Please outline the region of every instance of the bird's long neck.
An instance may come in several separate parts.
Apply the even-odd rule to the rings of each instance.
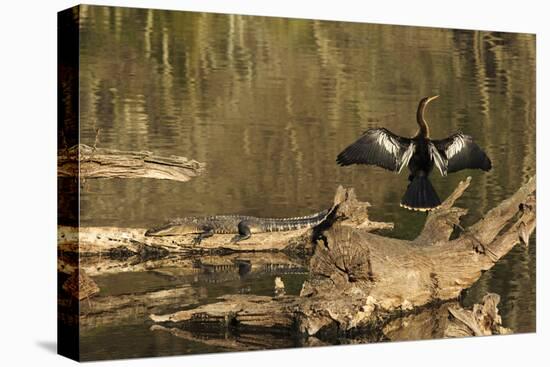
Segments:
[[[424,101],[419,104],[417,112],[417,122],[419,126],[419,129],[416,135],[416,137],[420,137],[429,138],[429,127],[425,119],[424,120],[424,115],[427,103],[426,104]]]

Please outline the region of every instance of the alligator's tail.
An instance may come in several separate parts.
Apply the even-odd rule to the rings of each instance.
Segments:
[[[300,229],[305,228],[310,228],[314,227],[318,225],[326,219],[329,213],[329,209],[310,215],[301,217],[283,218],[261,218],[266,232],[284,231],[288,231]]]
[[[414,176],[413,180],[409,183],[408,187],[401,201],[401,206],[409,210],[422,211],[429,211],[435,209],[441,205],[441,202],[436,192],[427,176],[423,175]]]

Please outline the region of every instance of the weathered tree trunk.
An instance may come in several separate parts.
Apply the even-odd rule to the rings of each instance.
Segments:
[[[382,325],[397,314],[442,301],[457,299],[461,291],[471,286],[485,270],[489,269],[517,243],[528,244],[528,239],[535,227],[535,178],[531,179],[512,196],[487,213],[481,220],[464,230],[454,239],[449,239],[456,227],[460,228],[459,219],[467,211],[452,206],[470,184],[470,178],[463,181],[439,209],[429,213],[422,233],[413,241],[398,240],[369,232],[366,204],[358,202],[352,190],[339,190],[337,194],[336,222],[323,232],[325,238],[318,243],[310,263],[311,280],[305,282],[300,297],[287,296],[278,298],[240,295],[223,296],[219,302],[165,315],[150,315],[158,323],[173,322],[192,325],[198,320],[203,324],[211,322],[245,330],[249,328],[274,328],[284,330],[293,330],[312,335],[328,330],[345,331]],[[359,225],[367,229],[358,229]]]
[[[185,182],[203,173],[205,164],[179,156],[162,157],[146,151],[134,152],[100,148],[94,148],[81,144],[58,152],[58,177],[80,177],[84,179],[93,178],[144,178],[165,179]]]

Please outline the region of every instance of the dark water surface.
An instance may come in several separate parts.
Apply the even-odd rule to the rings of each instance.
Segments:
[[[469,174],[473,183],[457,204],[470,210],[462,222],[469,224],[513,192],[535,173],[535,40],[533,35],[242,16],[83,6],[81,14],[80,109],[82,143],[94,144],[96,128],[101,128],[99,147],[127,150],[149,150],[164,155],[180,155],[207,163],[207,174],[185,183],[156,180],[91,180],[85,183],[81,200],[81,225],[150,227],[172,217],[233,213],[272,217],[301,216],[329,207],[338,184],[354,187],[360,198],[373,204],[371,217],[375,220],[396,222],[393,237],[414,238],[424,223],[424,216],[401,209],[398,204],[407,184],[405,173],[400,176],[378,168],[361,166],[337,167],[334,157],[369,127],[383,126],[400,135],[411,135],[416,131],[415,114],[419,98],[440,93],[441,97],[429,106],[427,116],[434,139],[446,137],[458,129],[473,136],[492,159],[494,168],[490,173],[465,171],[442,178],[434,173],[432,182],[443,199]],[[534,237],[529,248],[517,246],[467,292],[464,304],[478,303],[486,292],[496,292],[502,296],[500,307],[504,325],[518,332],[535,331],[535,241]],[[147,318],[137,317],[126,324],[83,329],[81,347],[84,359],[98,359],[220,351],[201,342],[189,342],[166,333],[150,332]],[[105,294],[118,294],[166,289],[178,284],[190,284],[205,294],[200,303],[226,293],[271,294],[274,275],[269,273],[250,280],[235,276],[208,281],[208,277],[167,279],[151,273],[105,276],[97,281]],[[284,275],[285,284],[298,294],[304,274]]]

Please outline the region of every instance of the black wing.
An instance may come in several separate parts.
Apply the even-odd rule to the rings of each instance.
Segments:
[[[445,139],[439,140],[433,140],[433,143],[437,149],[441,154],[446,162],[446,167],[439,167],[436,160],[436,165],[443,175],[450,173],[459,171],[463,169],[481,169],[488,172],[492,167],[491,161],[484,151],[474,142],[472,137],[458,132]]]
[[[393,171],[400,172],[402,168],[407,165],[414,152],[415,146],[410,139],[401,137],[394,134],[388,130],[383,128],[368,129],[358,140],[349,146],[340,153],[337,158],[337,163],[343,166],[354,164],[360,164],[375,165]]]

